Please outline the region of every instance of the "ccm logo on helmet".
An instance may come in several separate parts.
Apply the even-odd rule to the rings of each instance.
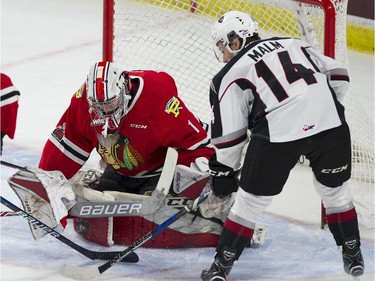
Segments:
[[[347,165],[341,167],[329,169],[323,169],[322,168],[321,173],[339,173],[345,170],[347,170],[348,164],[345,164]]]

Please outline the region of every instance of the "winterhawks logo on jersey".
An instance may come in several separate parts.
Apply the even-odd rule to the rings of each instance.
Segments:
[[[144,158],[136,148],[131,144],[129,139],[125,137],[121,137],[117,143],[111,147],[106,147],[98,143],[99,146],[97,150],[100,155],[105,162],[110,165],[116,170],[123,169],[133,170],[134,168],[139,166],[140,164],[144,163]]]
[[[314,125],[305,125],[304,124],[303,131],[307,131],[312,129],[316,126]]]
[[[180,102],[176,97],[172,97],[167,103],[165,108],[165,112],[168,114],[172,113],[176,117],[178,117],[180,113],[180,110],[184,108],[182,107],[180,107]]]

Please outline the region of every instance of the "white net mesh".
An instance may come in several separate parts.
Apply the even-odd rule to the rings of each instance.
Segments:
[[[346,14],[347,0],[331,0],[334,7],[333,16],[337,22],[335,27],[325,25],[330,14],[323,11],[321,7],[310,4],[314,2],[320,3],[325,1],[305,0],[292,1],[286,0],[226,0],[222,1],[214,0],[197,1],[185,0],[155,0],[145,1],[115,0],[115,6],[114,23],[113,60],[130,69],[149,69],[166,71],[172,75],[176,81],[179,93],[189,108],[202,120],[209,123],[210,115],[208,92],[211,79],[223,65],[217,61],[213,53],[210,37],[212,25],[216,19],[229,10],[237,10],[249,12],[259,24],[259,32],[261,37],[278,36],[286,36],[303,38],[323,53],[334,52],[336,59],[344,64],[348,65],[346,45]],[[351,128],[353,145],[353,169],[352,180],[356,195],[364,193],[372,195],[361,200],[371,200],[372,211],[370,212],[373,226],[374,143],[374,124],[372,119],[368,117],[355,96],[355,91],[351,89],[345,100],[347,120]],[[304,4],[299,2],[311,3]]]

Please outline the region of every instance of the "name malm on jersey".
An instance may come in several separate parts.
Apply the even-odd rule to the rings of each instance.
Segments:
[[[268,42],[264,42],[258,45],[251,50],[249,51],[247,55],[256,62],[263,57],[264,54],[270,53],[276,50],[284,48],[279,42],[273,41],[266,41]]]

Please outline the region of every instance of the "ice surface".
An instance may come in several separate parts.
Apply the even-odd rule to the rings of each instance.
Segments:
[[[102,0],[1,0],[1,71],[9,75],[21,93],[17,130],[14,141],[6,138],[2,159],[23,166],[36,166],[44,143],[68,104],[72,95],[82,84],[92,63],[101,59],[102,13]],[[296,280],[343,281],[352,279],[343,272],[340,250],[336,247],[330,233],[320,229],[320,201],[314,192],[311,173],[306,166],[298,166],[293,171],[283,193],[276,197],[260,221],[269,228],[265,245],[255,249],[246,249],[230,275],[230,280]],[[1,281],[11,281],[72,280],[61,276],[58,271],[61,265],[68,263],[96,267],[104,262],[89,260],[59,241],[49,236],[37,241],[33,240],[25,220],[18,217],[1,218]],[[196,249],[173,250],[139,249],[140,262],[136,264],[118,264],[103,274],[98,280],[124,280],[135,281],[158,280],[199,280],[200,271],[211,264],[214,251],[213,247]],[[360,100],[369,116],[374,117],[374,57],[349,51],[352,79]],[[366,264],[366,274],[361,280],[374,280],[374,230],[361,228],[363,238],[362,249]],[[1,195],[19,206],[19,201],[7,184],[6,179],[16,171],[1,165]],[[84,240],[75,233],[70,222],[63,234],[77,243],[92,250],[101,251],[110,250]],[[87,166],[95,165],[98,158],[94,153]],[[123,246],[115,246],[111,250],[121,250]]]

